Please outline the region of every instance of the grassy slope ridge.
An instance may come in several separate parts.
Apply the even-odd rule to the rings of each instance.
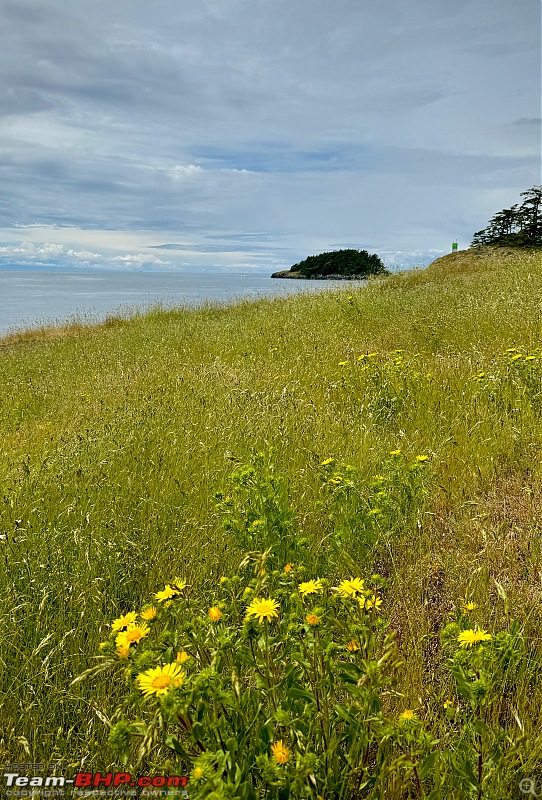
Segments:
[[[70,680],[91,665],[112,618],[140,604],[178,573],[209,598],[219,576],[235,568],[239,556],[222,527],[211,500],[237,464],[250,461],[255,451],[272,448],[276,471],[287,478],[292,506],[308,538],[307,567],[326,565],[326,520],[317,509],[322,496],[318,465],[329,456],[349,464],[369,479],[395,448],[430,456],[431,492],[420,520],[398,532],[387,546],[368,557],[352,538],[349,548],[363,575],[379,569],[392,581],[384,602],[407,663],[401,688],[414,708],[435,679],[434,651],[419,642],[419,634],[437,632],[458,598],[468,596],[478,604],[481,622],[491,630],[510,616],[521,621],[535,648],[540,648],[541,557],[540,361],[535,359],[523,383],[507,384],[507,347],[530,353],[540,346],[541,252],[483,250],[445,256],[423,271],[318,294],[150,314],[132,321],[112,320],[98,327],[6,337],[0,350],[0,475],[2,487],[0,559],[0,659],[2,663],[0,759],[46,761],[62,757],[68,764],[101,767],[108,763],[107,730],[98,716],[114,707],[114,687],[104,680],[70,687]],[[541,729],[542,689],[525,694],[518,714],[529,733]],[[374,369],[360,373],[359,355],[373,353]],[[508,593],[507,609],[499,601],[495,579]],[[344,577],[339,564],[330,562],[330,578]]]

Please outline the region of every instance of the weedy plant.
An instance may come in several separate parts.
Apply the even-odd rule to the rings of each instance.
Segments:
[[[134,770],[150,764],[167,774],[189,774],[191,798],[372,798],[445,800],[496,797],[521,763],[525,736],[513,737],[500,726],[516,702],[511,678],[526,661],[526,647],[518,624],[494,635],[472,622],[476,604],[466,600],[442,633],[442,654],[450,697],[442,702],[442,687],[434,686],[426,708],[404,708],[405,700],[396,683],[402,665],[391,621],[381,613],[388,582],[377,575],[330,579],[311,576],[301,562],[278,563],[286,544],[278,541],[273,549],[247,552],[234,575],[221,577],[204,608],[201,591],[177,577],[156,593],[151,604],[113,620],[99,663],[83,676],[111,669],[129,689],[125,699],[112,714],[109,743],[123,764]],[[251,544],[264,541],[274,518],[290,535],[289,519],[276,503],[277,488],[285,504],[285,486],[259,453],[255,466],[240,467],[232,476],[232,494],[217,498],[230,528]],[[395,450],[388,465],[398,497],[399,472],[403,477],[406,496],[414,502],[424,457],[409,463]],[[329,458],[322,466],[329,469],[331,486],[344,486],[351,472],[335,468]]]
[[[221,516],[225,531],[233,535],[241,550],[268,550],[269,557],[278,564],[285,563],[290,558],[299,558],[303,550],[307,545],[307,539],[301,535],[291,508],[285,479],[276,473],[275,468],[269,456],[262,452],[258,452],[249,464],[241,465],[229,476],[228,489],[215,495],[215,507]]]
[[[384,697],[394,695],[395,672],[399,664],[393,636],[379,614],[383,581],[375,575],[368,581],[356,578],[342,580],[333,589],[325,579],[300,580],[303,575],[298,565],[286,564],[282,570],[268,571],[269,552],[247,555],[236,577],[221,579],[212,606],[204,613],[193,592],[179,580],[155,596],[162,602],[148,626],[140,615],[115,620],[110,638],[102,647],[129,680],[131,691],[123,708],[117,711],[109,740],[126,763],[150,758],[155,764],[160,757],[168,767],[190,772],[192,797],[312,797],[316,791],[338,797],[377,784],[384,761],[378,754],[388,735],[383,708]],[[126,722],[127,711],[138,713],[138,722]]]
[[[346,552],[356,561],[376,556],[378,550],[390,545],[391,540],[400,536],[401,531],[415,528],[427,495],[426,481],[429,457],[425,454],[410,458],[400,448],[390,451],[388,458],[381,464],[377,473],[365,479],[353,465],[337,463],[334,458],[325,459],[320,465],[322,472],[322,488],[325,499],[319,503],[325,512],[331,525],[330,547],[336,559]]]

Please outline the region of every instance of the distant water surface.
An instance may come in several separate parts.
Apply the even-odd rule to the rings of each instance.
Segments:
[[[174,306],[200,304],[206,301],[230,301],[239,298],[290,294],[301,291],[316,291],[337,286],[351,285],[345,282],[272,279],[266,275],[233,273],[152,273],[37,271],[12,269],[0,271],[0,335],[14,330],[46,324],[57,324],[76,319],[85,322],[101,321],[110,313],[127,314],[137,309],[143,310],[159,303],[168,308]]]

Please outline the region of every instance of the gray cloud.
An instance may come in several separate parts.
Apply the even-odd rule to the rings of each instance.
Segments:
[[[496,210],[517,200],[519,192],[540,181],[540,2],[529,0],[516,7],[504,0],[457,0],[451,5],[422,0],[376,4],[363,0],[337,0],[334,4],[304,0],[207,0],[200,2],[127,0],[59,3],[55,0],[4,0],[0,12],[3,46],[0,56],[0,235],[16,249],[23,240],[13,238],[20,226],[52,225],[65,252],[95,252],[84,232],[119,232],[114,248],[101,251],[102,262],[131,257],[134,265],[156,248],[168,249],[169,267],[201,264],[203,255],[250,259],[253,267],[267,268],[270,254],[282,265],[342,241],[403,255],[441,251],[457,236],[464,246]]]

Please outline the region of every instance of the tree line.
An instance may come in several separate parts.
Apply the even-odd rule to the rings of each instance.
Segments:
[[[489,244],[500,245],[525,246],[542,245],[542,186],[535,186],[519,195],[525,198],[521,204],[516,204],[495,214],[489,222],[486,228],[474,233],[471,246],[476,247]]]

